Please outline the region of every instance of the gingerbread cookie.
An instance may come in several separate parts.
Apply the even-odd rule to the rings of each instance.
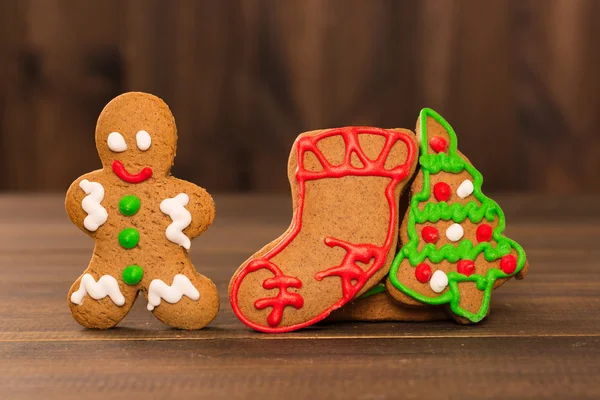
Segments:
[[[113,327],[126,316],[141,291],[148,301],[147,308],[162,322],[172,327],[184,329],[200,329],[213,320],[219,310],[219,297],[214,283],[196,271],[188,255],[192,239],[204,232],[213,221],[215,213],[214,201],[205,190],[191,183],[174,178],[170,174],[176,152],[177,134],[174,119],[167,105],[160,99],[149,94],[132,92],[118,96],[107,105],[99,116],[96,128],[96,144],[103,168],[81,176],[70,186],[66,198],[66,210],[71,221],[96,241],[93,256],[87,269],[71,288],[67,297],[73,318],[85,327],[103,329]]]
[[[326,321],[330,322],[341,321],[391,322],[420,322],[445,320],[449,319],[444,310],[437,307],[413,307],[405,305],[394,300],[387,292],[384,284],[379,284],[361,296],[348,303],[341,308],[332,312]]]
[[[457,138],[451,126],[433,110],[424,108],[417,123],[417,137],[420,143],[420,169],[411,187],[412,196],[409,207],[400,229],[401,248],[392,265],[387,283],[388,292],[397,300],[409,305],[446,305],[453,318],[462,323],[477,323],[488,315],[492,290],[501,285],[513,276],[520,279],[525,276],[528,266],[525,253],[519,244],[504,236],[505,222],[504,213],[497,203],[483,194],[481,190],[483,179],[481,174],[457,148]]]
[[[305,133],[299,136],[293,146],[288,165],[288,173],[293,199],[293,217],[291,225],[283,235],[266,246],[241,265],[231,280],[229,289],[230,299],[234,312],[243,323],[257,330],[267,332],[286,332],[309,326],[327,317],[331,311],[338,308],[378,283],[388,271],[396,249],[398,222],[398,200],[416,166],[417,145],[413,132],[398,129],[390,130],[362,127],[346,127]]]

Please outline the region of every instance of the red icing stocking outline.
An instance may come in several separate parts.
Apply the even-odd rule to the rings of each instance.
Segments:
[[[297,141],[297,166],[296,177],[298,184],[298,205],[289,233],[273,248],[261,257],[250,262],[235,278],[232,285],[230,299],[233,310],[237,317],[248,326],[259,331],[276,333],[292,331],[312,325],[328,316],[331,312],[351,300],[374,274],[383,267],[394,238],[394,228],[398,222],[398,212],[394,194],[397,185],[403,180],[407,178],[416,155],[416,146],[406,133],[366,127],[349,127],[329,130],[315,136],[305,136]],[[288,287],[301,288],[302,282],[297,278],[284,275],[280,269],[270,261],[291,243],[301,230],[304,207],[306,181],[327,178],[339,178],[346,176],[373,176],[390,178],[385,194],[390,210],[390,214],[387,237],[382,247],[371,244],[354,244],[330,237],[325,238],[325,244],[331,247],[343,247],[347,252],[341,264],[317,273],[314,278],[319,281],[329,276],[340,276],[342,283],[343,298],[310,320],[299,324],[277,328],[283,317],[284,308],[289,305],[297,309],[302,308],[304,300],[300,294],[287,292]],[[256,323],[248,319],[240,310],[237,299],[240,284],[248,274],[264,267],[276,275],[264,281],[262,286],[266,289],[279,289],[277,296],[258,299],[254,304],[258,310],[271,306],[273,308],[267,319],[268,327]],[[332,136],[342,136],[345,142],[345,154],[343,163],[336,166],[331,165],[316,145],[319,141]],[[370,160],[359,145],[358,134],[382,135],[387,141],[376,160]],[[404,142],[407,148],[407,155],[405,163],[388,170],[384,167],[392,147],[399,141]],[[324,169],[318,172],[309,171],[304,168],[304,156],[307,151],[313,152]],[[364,167],[355,167],[350,163],[353,152],[358,158]],[[368,263],[373,260],[372,264],[365,272],[356,262]]]

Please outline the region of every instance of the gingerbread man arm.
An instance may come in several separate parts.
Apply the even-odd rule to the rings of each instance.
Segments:
[[[186,181],[175,178],[173,178],[176,182],[179,193],[184,193],[189,196],[189,202],[186,207],[192,217],[191,224],[182,231],[191,240],[197,237],[207,230],[214,220],[215,214],[215,204],[210,194],[203,188]]]
[[[89,235],[96,231],[102,225],[106,222],[107,213],[101,204],[104,196],[104,188],[97,180],[100,171],[93,171],[78,178],[71,184],[67,192],[65,202],[65,208],[68,216],[72,222],[81,230]]]

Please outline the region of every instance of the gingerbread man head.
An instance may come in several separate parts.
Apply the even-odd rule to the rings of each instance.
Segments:
[[[174,118],[167,104],[158,97],[146,93],[136,92],[129,92],[115,98],[107,104],[99,116],[96,128],[96,144],[100,158],[105,169],[112,170],[122,180],[129,183],[139,183],[147,180],[153,176],[168,176],[175,157],[177,138],[177,131]]]

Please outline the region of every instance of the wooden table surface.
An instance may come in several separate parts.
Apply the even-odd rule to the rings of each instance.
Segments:
[[[234,317],[227,299],[227,284],[232,273],[248,256],[284,231],[291,217],[291,205],[287,196],[215,196],[218,214],[214,225],[192,245],[192,258],[198,270],[212,279],[219,288],[223,302],[219,316],[204,330],[192,332],[173,330],[161,325],[145,308],[145,303],[139,300],[128,317],[115,329],[97,332],[81,328],[70,316],[65,295],[73,281],[83,272],[89,260],[94,242],[71,225],[62,209],[62,195],[0,195],[0,399],[27,398],[189,398],[284,398],[435,399],[600,398],[600,197],[558,198],[527,196],[495,196],[508,216],[507,233],[525,247],[531,263],[530,275],[523,282],[512,281],[493,293],[491,317],[477,326],[460,326],[450,321],[425,323],[325,323],[300,332],[276,335],[261,334],[248,329]]]

